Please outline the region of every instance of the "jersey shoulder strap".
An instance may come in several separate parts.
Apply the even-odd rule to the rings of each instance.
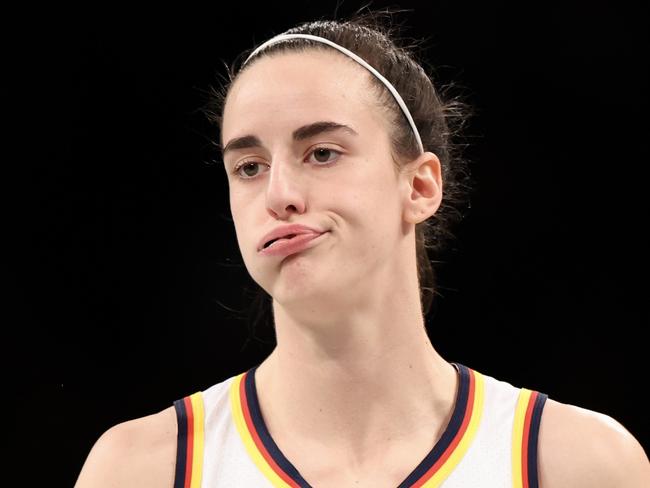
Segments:
[[[512,460],[513,488],[539,488],[538,467],[538,437],[542,412],[548,396],[542,393],[521,387],[515,409],[512,436]]]
[[[174,402],[178,426],[176,462],[174,488],[200,488],[203,467],[204,433],[204,403],[202,393],[199,391]]]

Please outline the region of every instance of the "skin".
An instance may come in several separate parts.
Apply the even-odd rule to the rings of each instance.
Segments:
[[[243,135],[256,135],[263,145],[224,153],[225,168],[228,173],[231,209],[241,253],[250,275],[273,297],[277,347],[259,367],[256,376],[261,409],[273,439],[306,479],[314,486],[396,487],[439,439],[454,407],[457,384],[457,371],[437,353],[424,330],[416,271],[415,226],[435,213],[440,205],[443,187],[439,159],[426,151],[397,175],[391,162],[386,116],[373,105],[364,68],[335,52],[310,51],[263,58],[244,71],[231,88],[224,110],[222,144]],[[640,444],[622,425],[606,415],[548,400],[542,417],[539,440],[540,487],[638,487],[650,485],[650,464]],[[75,486],[172,487],[177,427],[173,406],[156,414],[120,424],[104,432],[91,451]],[[295,222],[331,231],[317,246],[287,258],[258,255],[257,243],[271,228]],[[296,143],[290,135],[299,126],[325,120],[349,125],[358,133],[327,132]],[[255,178],[244,181],[232,174],[235,165],[245,160],[257,163],[239,174]],[[313,153],[315,146],[331,148],[334,152]],[[325,160],[336,162],[329,166],[318,166]]]
[[[433,447],[430,429],[422,433],[421,425],[431,425],[437,433],[452,411],[457,385],[456,370],[435,351],[424,329],[416,270],[415,225],[434,214],[443,199],[440,161],[432,152],[425,152],[397,177],[391,160],[386,118],[371,103],[365,69],[332,52],[314,52],[261,59],[244,72],[231,89],[224,111],[223,142],[248,134],[257,134],[265,147],[225,152],[224,161],[229,174],[230,205],[240,247],[248,272],[272,296],[278,346],[257,370],[260,404],[272,435],[282,450],[300,445],[300,451],[323,453],[309,458],[334,460],[338,472],[353,478],[372,471],[376,465],[415,442],[422,457]],[[269,230],[286,223],[301,223],[331,230],[318,246],[284,260],[257,254],[257,243]],[[295,143],[287,136],[298,127],[323,119],[352,126],[357,136],[335,131]],[[255,179],[240,181],[230,172],[242,159],[261,163],[249,170]],[[309,153],[318,144],[342,153],[325,154],[320,160],[337,160],[332,166],[324,167]],[[310,469],[321,474],[325,466],[310,465]]]

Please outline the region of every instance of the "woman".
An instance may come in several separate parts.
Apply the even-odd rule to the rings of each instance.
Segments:
[[[178,401],[164,411],[117,425],[103,434],[91,451],[77,482],[78,487],[126,486],[225,487],[302,486],[327,487],[400,487],[423,486],[470,487],[648,486],[650,469],[641,445],[618,423],[605,415],[553,401],[543,393],[515,387],[460,364],[447,362],[432,346],[423,323],[431,302],[432,274],[425,248],[439,249],[447,236],[455,205],[464,197],[462,161],[454,156],[448,121],[454,107],[441,101],[426,73],[407,51],[397,47],[386,30],[367,16],[344,22],[315,22],[301,25],[253,50],[226,87],[215,114],[221,130],[223,161],[228,175],[231,211],[242,256],[250,275],[271,297],[277,348],[259,365]]]

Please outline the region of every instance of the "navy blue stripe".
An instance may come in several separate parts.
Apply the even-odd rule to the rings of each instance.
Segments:
[[[263,444],[278,466],[302,488],[312,488],[293,465],[283,454],[272,438],[263,420],[259,404],[255,382],[255,373],[258,366],[249,369],[245,382],[245,388],[248,406],[254,427]]]
[[[418,481],[440,458],[455,438],[460,429],[468,407],[470,380],[470,370],[465,366],[458,363],[451,363],[458,369],[460,376],[459,387],[457,393],[454,409],[450,421],[441,437],[430,452],[408,477],[397,488],[408,488]]]
[[[527,461],[528,469],[528,480],[529,488],[539,488],[538,469],[538,436],[543,408],[548,397],[546,394],[538,393],[533,409],[531,419],[531,423],[529,431],[528,444],[528,457]]]
[[[178,428],[177,441],[177,449],[174,488],[184,488],[185,475],[186,471],[187,439],[187,418],[186,409],[184,403],[184,399],[174,401],[174,405],[176,412]]]

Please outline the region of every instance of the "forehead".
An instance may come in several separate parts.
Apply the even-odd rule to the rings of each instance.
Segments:
[[[292,52],[275,54],[261,59],[242,72],[230,88],[224,109],[222,137],[224,141],[234,136],[257,129],[271,128],[292,131],[298,126],[318,120],[332,120],[356,127],[376,123],[377,116],[373,109],[369,92],[368,76],[372,76],[365,68],[340,53],[311,49],[304,52]]]

